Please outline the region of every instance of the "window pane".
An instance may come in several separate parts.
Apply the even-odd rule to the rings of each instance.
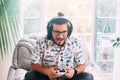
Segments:
[[[111,42],[111,38],[115,35],[113,34],[105,34],[107,35],[103,34],[98,34],[97,39],[97,46],[100,47],[112,47]]]
[[[70,16],[81,16],[79,17],[87,16],[91,16],[92,14],[92,9],[91,11],[92,7],[92,1],[90,0],[83,0],[85,1],[81,0],[44,0],[44,13],[46,14],[43,14],[47,17],[48,16],[52,16],[56,15],[56,13],[60,12],[60,11],[64,13],[65,15]]]
[[[99,60],[98,65],[100,65],[101,70],[102,68],[103,73],[112,73],[113,71],[113,62],[111,61],[100,61]],[[112,63],[112,64],[111,65],[111,63]],[[106,75],[106,77],[107,77],[107,76]]]
[[[116,22],[115,19],[111,19],[103,18],[101,19],[97,19],[97,32],[102,33],[114,33],[115,31]]]
[[[32,20],[28,19],[30,20],[24,20],[24,33],[27,34],[36,33],[40,32],[39,21],[37,20]]]
[[[113,48],[106,48],[108,47],[104,48],[100,47],[102,48],[98,48],[97,52],[97,56],[95,57],[97,57],[97,61],[102,60],[113,60],[114,58],[114,56],[113,51],[114,53]]]
[[[92,25],[92,23],[90,19],[72,19],[73,28],[73,32],[76,33],[91,33]]]
[[[23,17],[38,17],[40,14],[39,10],[40,12],[40,7],[39,3],[40,5],[40,0],[22,0],[22,7]]]
[[[97,16],[106,17],[110,16],[111,17],[115,17],[116,15],[116,0],[97,0],[97,5],[96,3],[97,7]]]
[[[87,45],[91,45],[91,35],[80,35],[80,32],[79,34],[75,34],[78,35],[78,38],[79,36],[81,40],[82,38],[82,42],[83,40],[86,44],[87,42]],[[88,43],[89,43],[90,44],[88,44]]]

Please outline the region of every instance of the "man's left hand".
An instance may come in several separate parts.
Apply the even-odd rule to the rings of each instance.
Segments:
[[[69,67],[65,67],[63,68],[69,72],[65,74],[66,78],[72,78],[74,75],[74,69]]]

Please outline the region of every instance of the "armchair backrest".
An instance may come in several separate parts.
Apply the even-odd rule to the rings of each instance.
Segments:
[[[14,52],[12,62],[12,66],[15,68],[23,68],[21,69],[29,70],[30,68],[31,59],[30,58],[34,47],[33,46],[34,42],[35,44],[35,39],[33,39],[27,38],[29,39],[21,39],[16,46],[14,50]]]

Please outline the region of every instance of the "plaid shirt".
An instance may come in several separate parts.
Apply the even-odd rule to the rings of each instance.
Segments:
[[[88,56],[85,54],[88,54],[88,51],[86,46],[81,41],[74,37],[71,37],[67,38],[67,39],[63,47],[60,49],[61,48],[57,45],[51,40],[49,40],[45,37],[42,37],[40,38],[36,41],[35,48],[31,57],[32,57],[32,63],[39,64],[45,67],[56,67],[61,68],[65,66],[72,67],[70,68],[75,68],[77,65],[86,63],[88,60]]]

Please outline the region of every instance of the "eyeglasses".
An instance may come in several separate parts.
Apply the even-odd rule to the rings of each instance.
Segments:
[[[67,35],[68,31],[63,31],[53,30],[54,34],[58,36],[58,35],[62,34],[63,36]]]

